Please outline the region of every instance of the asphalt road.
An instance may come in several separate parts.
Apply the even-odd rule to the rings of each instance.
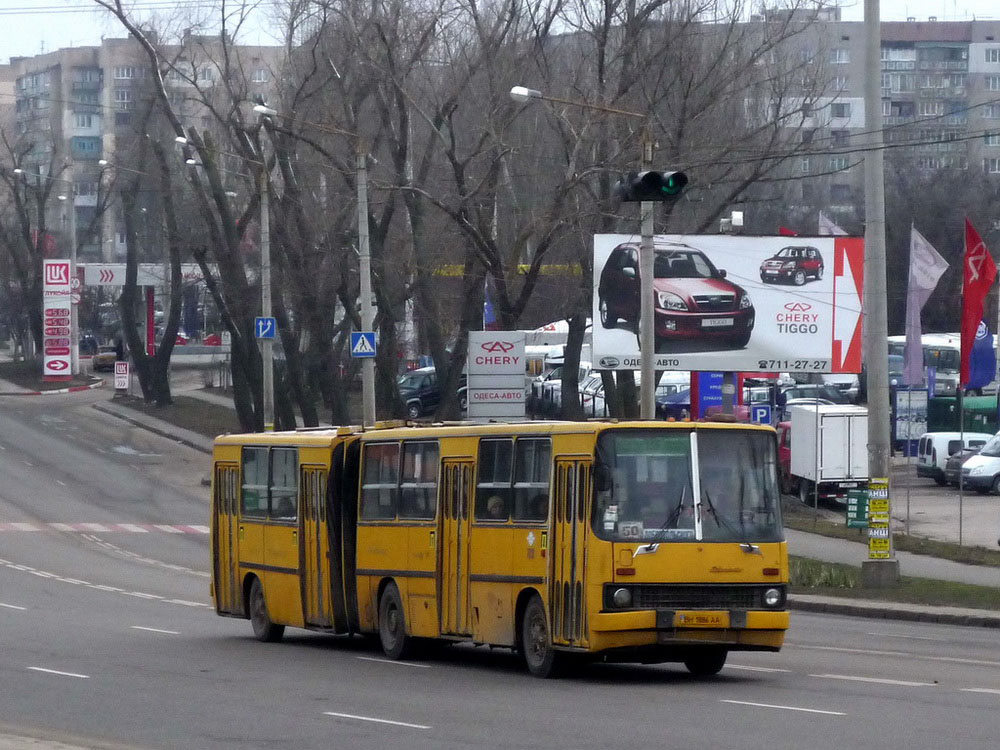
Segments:
[[[787,646],[780,654],[734,654],[719,677],[698,681],[680,665],[632,666],[594,665],[561,682],[529,678],[509,652],[456,646],[425,662],[386,663],[368,642],[291,631],[282,644],[262,644],[252,640],[249,622],[216,617],[208,601],[207,492],[200,482],[207,469],[204,456],[95,412],[88,404],[102,396],[87,392],[65,398],[7,399],[0,402],[0,687],[0,748],[19,747],[9,735],[53,737],[84,747],[179,748],[616,748],[655,747],[848,748],[896,746],[909,748],[996,748],[1000,734],[1000,655],[994,630],[794,613]]]

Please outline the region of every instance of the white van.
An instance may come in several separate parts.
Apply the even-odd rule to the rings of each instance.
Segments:
[[[917,476],[931,478],[939,485],[944,486],[946,482],[944,471],[947,458],[963,448],[984,446],[994,436],[988,433],[970,432],[929,432],[922,435],[919,440],[917,455]]]
[[[970,487],[982,495],[992,491],[1000,495],[1000,432],[997,436],[992,436],[976,455],[970,457],[962,466],[962,482],[965,487]]]

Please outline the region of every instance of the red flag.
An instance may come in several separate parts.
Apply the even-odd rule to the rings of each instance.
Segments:
[[[798,236],[798,233],[791,229],[787,228],[783,226],[779,226],[779,235],[784,236]]]
[[[961,360],[960,383],[964,385],[969,382],[970,370],[970,358],[975,341],[977,330],[982,319],[984,300],[997,275],[997,268],[982,239],[970,222],[966,218],[963,289],[963,299],[961,325]]]

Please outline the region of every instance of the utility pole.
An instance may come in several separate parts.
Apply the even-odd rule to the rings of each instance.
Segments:
[[[884,164],[881,99],[881,38],[879,0],[864,0],[866,65],[865,82],[865,128],[870,137],[864,159],[865,197],[865,235],[863,352],[866,365],[868,390],[868,441],[869,477],[889,479],[890,473],[890,427],[887,336]],[[876,558],[870,548],[869,559],[862,564],[862,578],[866,586],[879,587],[895,585],[899,580],[899,563],[892,548],[890,528],[889,533],[889,548],[884,558]],[[891,505],[887,514],[891,524]],[[891,485],[887,491],[891,498]]]
[[[640,418],[644,420],[654,419],[655,415],[655,315],[653,281],[654,277],[654,208],[656,204],[652,201],[641,201],[640,205],[641,223],[640,268],[641,291],[640,332]],[[643,125],[641,148],[641,172],[651,170],[653,145],[648,124]]]
[[[374,332],[374,310],[372,302],[370,243],[368,219],[367,153],[362,140],[358,137],[356,158],[358,205],[359,264],[362,331]],[[375,362],[373,357],[364,357],[362,364],[363,426],[368,427],[374,426],[376,417],[375,402]]]
[[[261,241],[260,245],[261,263],[261,287],[262,317],[272,318],[271,273],[269,223],[269,178],[266,162],[262,155],[260,168],[261,220]],[[273,374],[273,338],[261,339],[262,359],[263,419],[265,432],[274,431]]]

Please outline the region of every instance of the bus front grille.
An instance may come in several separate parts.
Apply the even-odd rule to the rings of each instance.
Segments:
[[[764,591],[774,586],[759,585],[683,585],[661,584],[641,584],[632,587],[634,608],[645,609],[758,609],[764,607],[763,600]]]

